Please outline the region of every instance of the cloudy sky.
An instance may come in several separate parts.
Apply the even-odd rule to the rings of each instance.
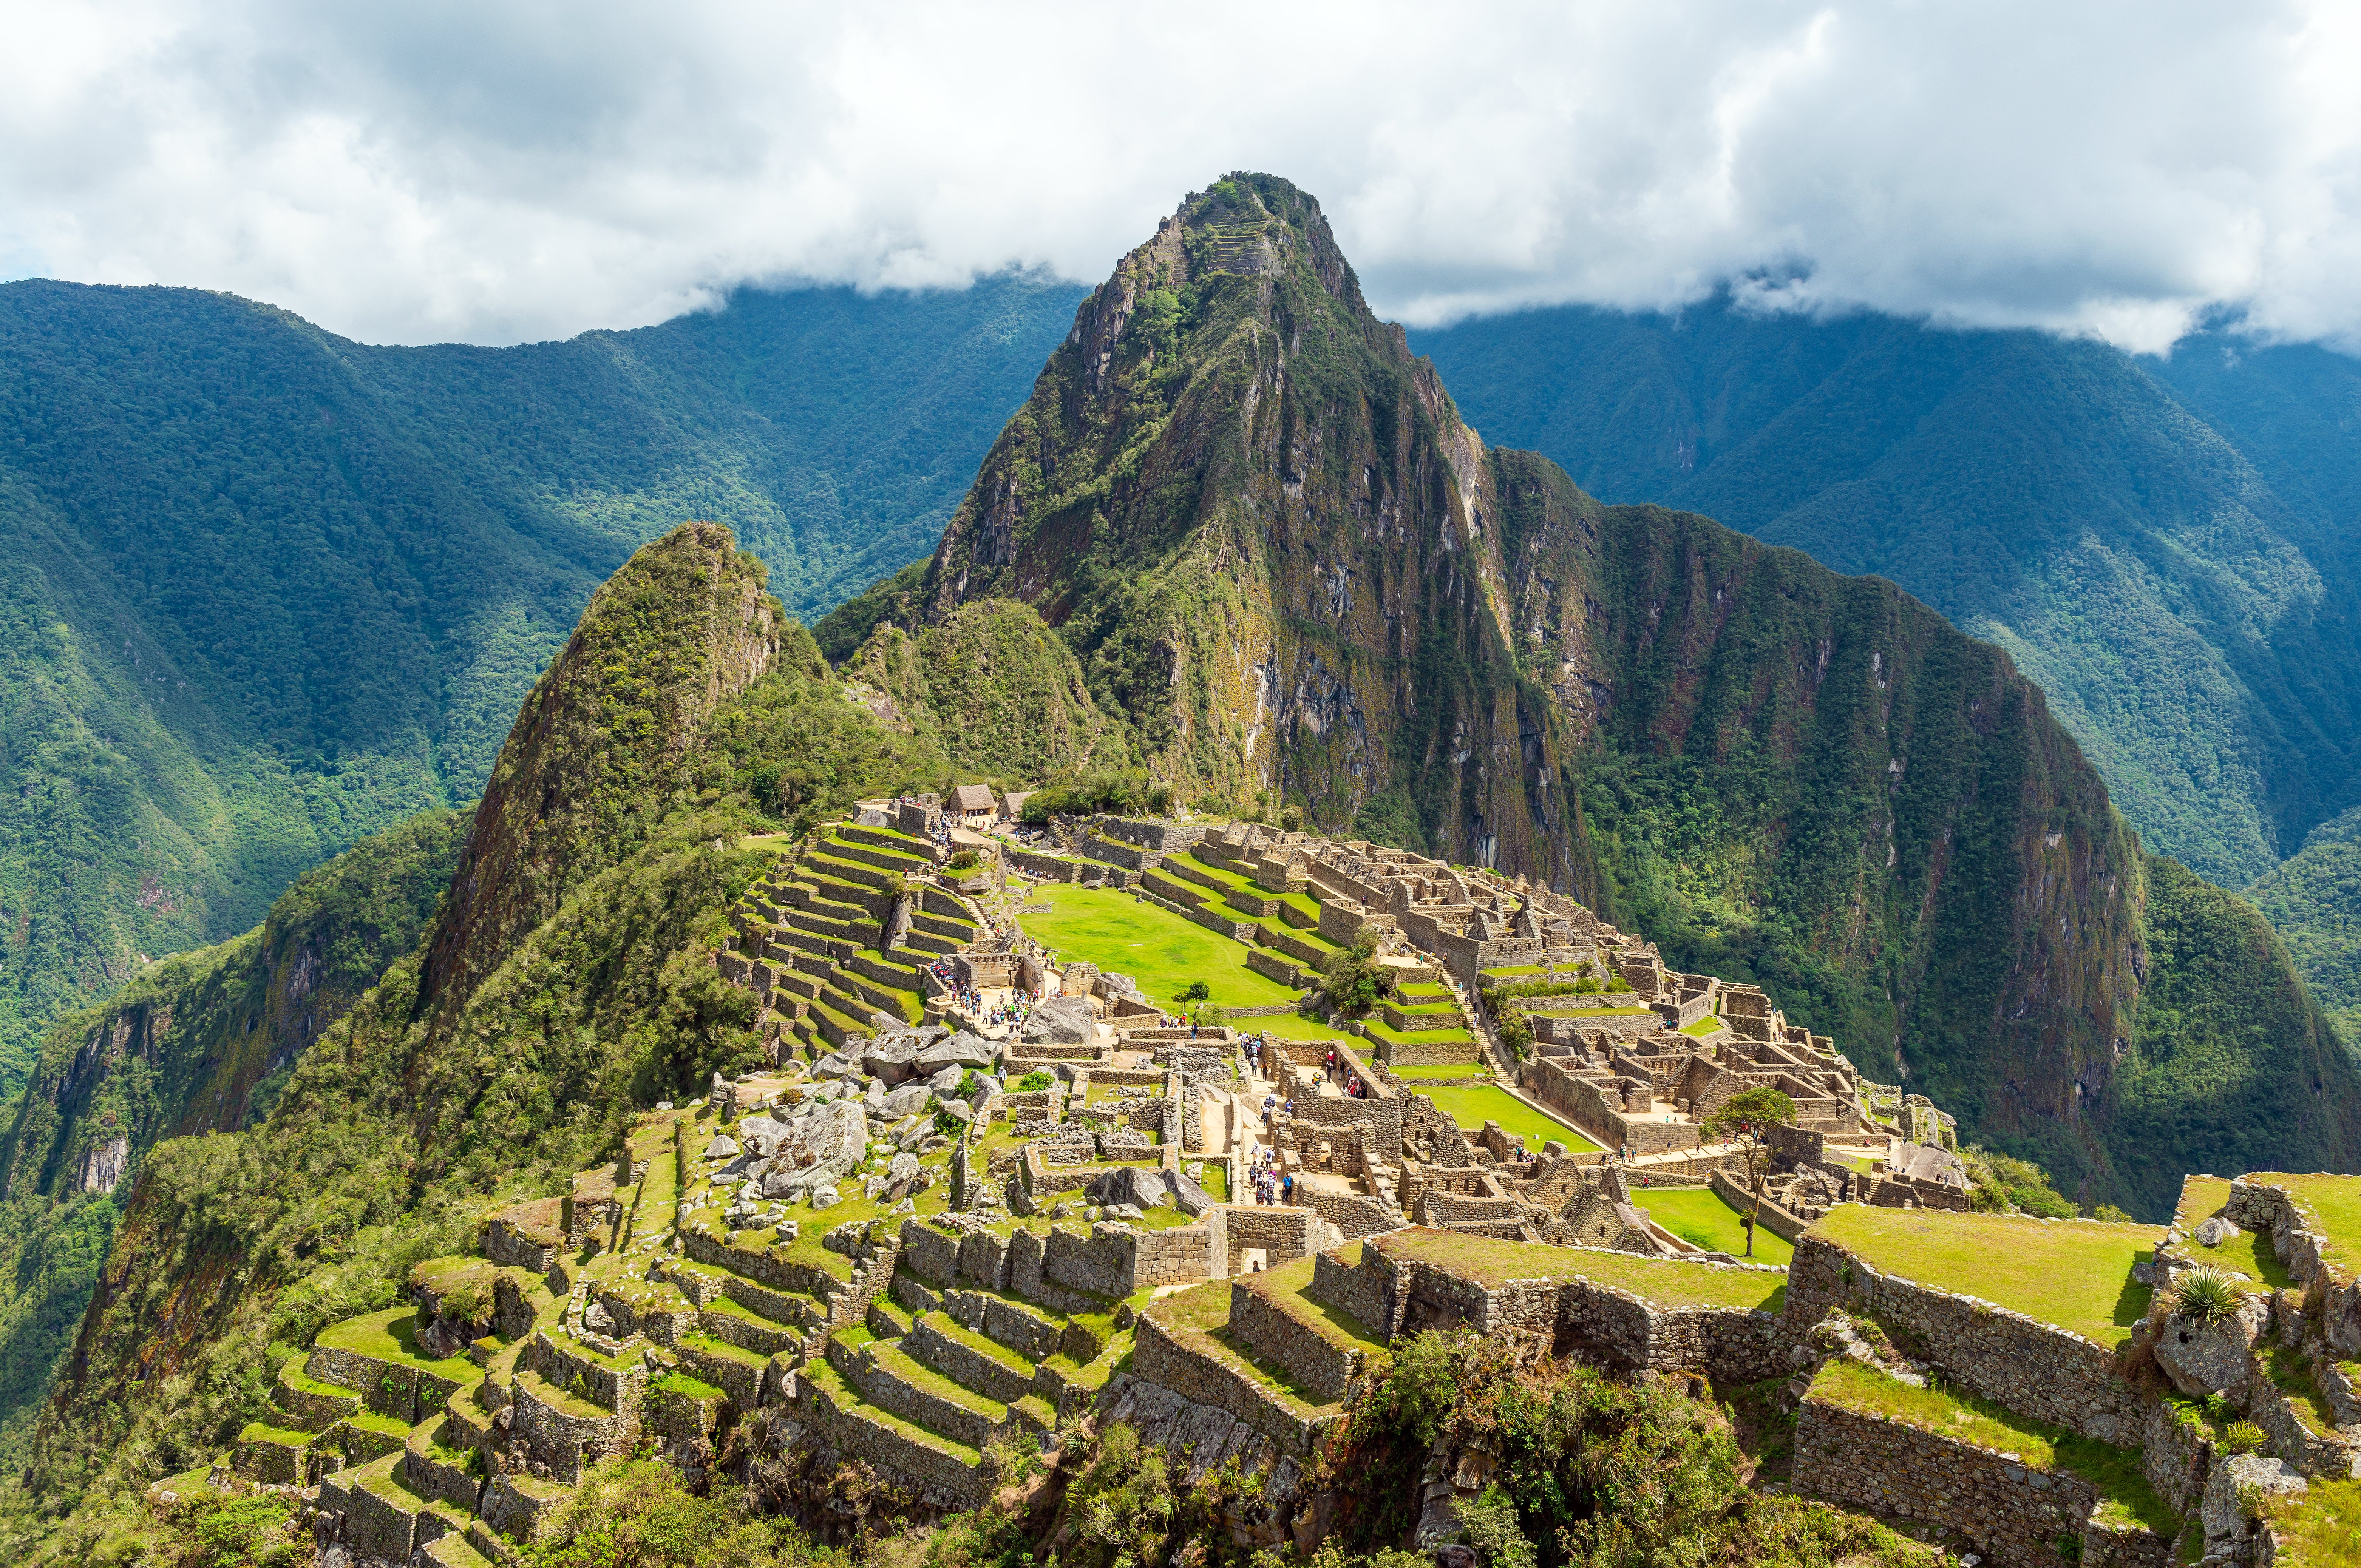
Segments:
[[[1772,309],[1886,309],[1959,323],[2035,324],[2161,349],[2202,312],[2230,310],[2261,335],[2361,344],[2361,13],[2289,4],[1802,4],[1654,0],[1590,5],[1196,4],[1187,6],[675,3],[631,7],[500,0],[325,7],[250,0],[166,5],[9,1],[9,49],[0,52],[0,276],[202,285],[269,301],[368,341],[507,343],[659,321],[741,281],[944,287],[1014,264],[1094,281],[1188,192],[1236,167],[1280,172],[1319,195],[1379,311],[1419,324],[1545,302],[1671,306],[1731,280]]]

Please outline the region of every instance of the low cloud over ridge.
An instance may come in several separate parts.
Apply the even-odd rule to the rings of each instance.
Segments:
[[[1664,3],[1581,7],[1201,5],[1178,13],[1099,6],[705,5],[630,11],[498,0],[329,12],[267,0],[225,0],[203,9],[130,3],[23,10],[0,68],[0,274],[226,288],[368,340],[511,342],[661,320],[743,281],[950,286],[1014,264],[1094,280],[1186,191],[1233,167],[1284,173],[1322,198],[1378,309],[1418,324],[1541,302],[1675,307],[1730,280],[1764,309],[1875,309],[1963,324],[2041,326],[2158,350],[2207,312],[2236,313],[2259,334],[2361,348],[2361,120],[2349,107],[2361,33],[2353,13],[2289,4],[1980,6]]]

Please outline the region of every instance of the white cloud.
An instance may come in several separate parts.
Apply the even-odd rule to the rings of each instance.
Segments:
[[[0,69],[0,273],[227,288],[370,340],[507,342],[659,320],[743,280],[950,285],[1014,262],[1094,280],[1188,191],[1235,167],[1281,172],[1321,197],[1378,308],[1418,323],[1544,302],[1674,306],[1736,278],[1763,309],[1875,308],[1971,324],[2036,324],[2155,349],[2207,310],[2235,309],[2262,333],[2361,345],[2361,119],[2350,108],[2361,36],[2352,12],[2288,4],[1985,5],[1697,3],[1472,7],[1198,4],[1180,12],[1087,5],[693,5],[664,8],[506,2],[329,8],[264,0],[68,5],[16,3]]]

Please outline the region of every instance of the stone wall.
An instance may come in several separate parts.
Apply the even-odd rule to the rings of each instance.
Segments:
[[[1357,1266],[1347,1266],[1337,1248],[1316,1255],[1312,1279],[1306,1292],[1311,1299],[1347,1315],[1370,1332],[1382,1334],[1389,1320],[1388,1288],[1389,1276],[1381,1265],[1367,1260]]]
[[[1983,1301],[1886,1276],[1822,1238],[1807,1234],[1798,1245],[1790,1268],[1785,1316],[1799,1336],[1832,1310],[1861,1310],[1921,1342],[1927,1358],[1945,1369],[1958,1385],[2014,1410],[2110,1444],[2128,1446],[2140,1441],[2147,1412],[2136,1393],[2118,1373],[2113,1351],[2075,1334]]]
[[[1309,1456],[1323,1425],[1299,1415],[1281,1397],[1226,1361],[1196,1352],[1180,1332],[1170,1329],[1152,1312],[1141,1314],[1137,1325],[1129,1375],[1165,1388],[1191,1402],[1224,1410],[1271,1440],[1282,1453],[1298,1457]]]
[[[1798,1415],[1793,1483],[1800,1490],[1880,1515],[1915,1519],[1958,1530],[1996,1564],[2027,1568],[2079,1563],[2082,1567],[2167,1568],[2172,1560],[2172,1540],[2140,1530],[2111,1530],[2090,1522],[2098,1497],[2092,1485],[2070,1474],[2030,1469],[2011,1455],[1956,1442],[1896,1421],[1806,1398]]]
[[[1791,1243],[1798,1241],[1809,1227],[1808,1223],[1784,1209],[1766,1195],[1760,1202],[1759,1220],[1763,1228]],[[1710,1172],[1710,1184],[1715,1192],[1737,1207],[1741,1213],[1756,1212],[1756,1201],[1745,1183],[1723,1168]]]
[[[1381,1199],[1368,1194],[1334,1192],[1298,1183],[1294,1201],[1313,1211],[1349,1241],[1400,1227],[1404,1223],[1401,1216],[1388,1207]]]
[[[1353,1352],[1336,1344],[1272,1300],[1258,1288],[1265,1276],[1253,1276],[1232,1283],[1229,1324],[1230,1336],[1284,1368],[1290,1378],[1316,1403],[1333,1403],[1344,1400],[1361,1369],[1359,1357]]]
[[[1313,1227],[1319,1219],[1314,1211],[1304,1207],[1268,1207],[1235,1203],[1217,1206],[1208,1215],[1217,1212],[1224,1215],[1226,1258],[1221,1275],[1240,1273],[1239,1259],[1244,1251],[1258,1248],[1265,1249],[1268,1267],[1305,1255],[1312,1251]]]

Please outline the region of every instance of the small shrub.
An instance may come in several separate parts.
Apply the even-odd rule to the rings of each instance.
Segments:
[[[2235,1278],[2217,1269],[2199,1267],[2183,1274],[2172,1286],[2169,1300],[2172,1313],[2203,1323],[2224,1321],[2237,1313],[2243,1299]]]
[[[981,863],[981,858],[977,851],[972,849],[961,849],[950,857],[944,869],[955,872],[961,872],[972,870]]]
[[[2136,1223],[2128,1212],[2114,1205],[2103,1203],[2096,1206],[2092,1217],[2103,1223]]]
[[[1055,1082],[1055,1075],[1047,1069],[1034,1069],[1017,1080],[1013,1086],[1016,1091],[1027,1092],[1047,1090]]]
[[[2268,1437],[2259,1427],[2249,1421],[2239,1420],[2231,1424],[2223,1435],[2222,1444],[2230,1453],[2241,1455],[2263,1453],[2268,1446]]]

